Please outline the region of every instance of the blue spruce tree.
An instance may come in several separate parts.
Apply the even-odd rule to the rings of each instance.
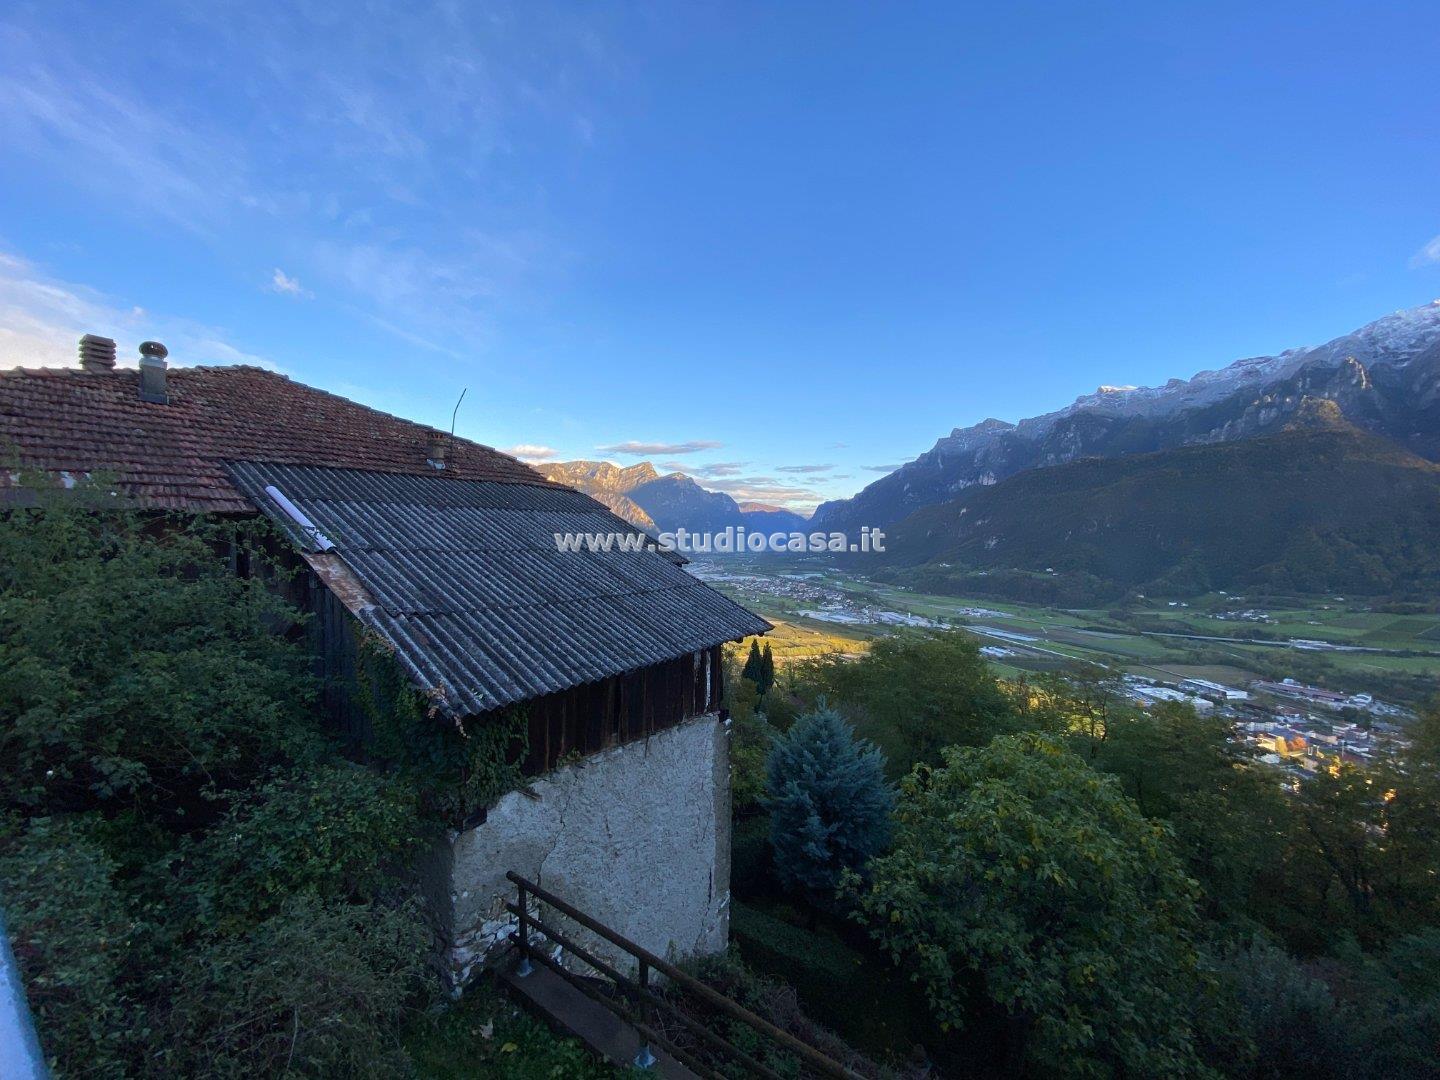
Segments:
[[[788,732],[776,738],[767,761],[767,804],[777,877],[785,887],[805,892],[818,902],[833,900],[842,870],[859,870],[873,856],[884,851],[889,844],[895,795],[884,779],[884,754],[867,741],[857,740],[851,726],[821,699],[815,710],[800,717]]]

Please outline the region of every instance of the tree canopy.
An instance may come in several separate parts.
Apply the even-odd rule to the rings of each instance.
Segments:
[[[999,684],[973,639],[956,632],[879,639],[863,657],[854,661],[839,658],[823,661],[802,676],[800,690],[828,696],[855,724],[859,732],[884,750],[894,776],[903,775],[916,761],[939,765],[944,746],[981,746],[997,733],[1017,730],[1018,718],[1011,697]]]
[[[902,782],[894,850],[870,862],[871,883],[851,882],[863,917],[897,964],[912,967],[941,1023],[962,1027],[985,1001],[1008,1019],[1011,1052],[1032,1067],[1058,1075],[1183,1075],[1200,1069],[1194,1037],[1194,1003],[1204,990],[1197,943],[1197,888],[1185,873],[1166,826],[1146,819],[1113,779],[1099,774],[1052,739],[1026,734],[1000,737],[984,748],[947,748],[938,767],[922,763]]]

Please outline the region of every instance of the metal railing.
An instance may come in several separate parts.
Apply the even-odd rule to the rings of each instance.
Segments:
[[[658,1047],[699,1076],[727,1080],[727,1074],[667,1037],[656,1024],[663,1014],[723,1058],[739,1064],[752,1075],[772,1080],[783,1080],[782,1075],[701,1022],[651,985],[652,972],[663,976],[671,985],[708,1009],[748,1028],[761,1039],[798,1058],[810,1074],[847,1080],[858,1080],[858,1074],[606,926],[536,884],[511,871],[505,876],[518,887],[517,903],[507,903],[505,908],[519,920],[516,946],[522,962],[517,974],[528,973],[530,964],[539,963],[633,1026],[645,1042],[634,1064],[644,1068],[654,1063],[652,1047]],[[529,911],[527,896],[532,896],[635,959],[636,975],[629,976]],[[606,993],[591,980],[573,973],[531,939],[537,932],[590,967],[613,985],[613,993]]]

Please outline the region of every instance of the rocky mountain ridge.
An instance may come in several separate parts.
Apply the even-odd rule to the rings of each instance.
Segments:
[[[1396,312],[1320,346],[1243,359],[1225,367],[1154,387],[1102,386],[1064,408],[1014,424],[992,418],[943,436],[930,450],[848,499],[823,503],[813,518],[816,528],[856,530],[861,525],[891,525],[922,507],[943,503],[972,486],[987,486],[1028,469],[1057,465],[1087,457],[1109,457],[1236,440],[1279,431],[1310,398],[1334,402],[1347,421],[1365,431],[1390,439],[1426,459],[1440,459],[1440,302]]]
[[[694,478],[680,471],[662,474],[649,462],[623,467],[604,461],[579,461],[539,464],[532,466],[546,478],[572,486],[591,495],[622,518],[652,533],[675,531],[682,527],[692,532],[716,532],[733,525],[763,531],[788,531],[801,528],[807,519],[784,508],[749,502],[742,505],[727,493],[708,490]]]

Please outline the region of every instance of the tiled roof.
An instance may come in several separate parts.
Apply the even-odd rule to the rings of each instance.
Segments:
[[[223,466],[226,460],[251,460],[404,473],[424,473],[429,429],[253,366],[171,368],[167,373],[170,404],[144,403],[138,396],[138,372],[133,370],[21,369],[0,372],[0,486],[16,455],[20,467],[75,473],[107,472],[145,506],[218,512],[247,512],[254,508],[234,487]],[[476,442],[455,438],[448,449],[446,475],[467,479],[549,486],[549,482],[517,460]]]
[[[689,575],[655,551],[559,553],[553,534],[636,532],[586,495],[564,488],[365,471],[237,462],[230,469],[238,488],[291,536],[358,618],[388,640],[411,677],[450,715],[469,715],[636,669],[770,629],[770,624]],[[304,533],[265,491],[271,485],[303,513],[331,547]]]

